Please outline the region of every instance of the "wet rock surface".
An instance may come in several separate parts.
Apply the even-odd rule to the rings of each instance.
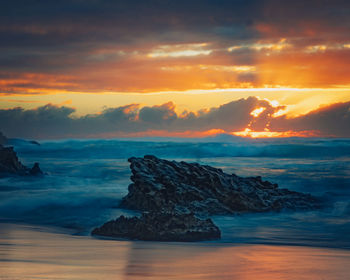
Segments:
[[[175,241],[184,242],[206,240],[219,239],[221,235],[219,228],[209,219],[202,219],[197,217],[192,213],[160,212],[151,212],[149,213],[143,213],[141,217],[136,217],[128,218],[121,216],[117,219],[113,221],[109,221],[99,228],[94,229],[92,233],[94,235],[99,235],[111,237],[150,241]]]
[[[277,184],[274,184],[267,181],[263,181],[261,177],[250,177],[246,178],[240,177],[234,174],[228,174],[219,169],[209,166],[196,163],[191,163],[171,161],[160,159],[154,156],[146,156],[143,158],[130,158],[132,174],[131,179],[133,183],[129,185],[129,192],[127,196],[122,199],[121,207],[131,209],[151,211],[157,211],[161,209],[172,209],[176,206],[180,206],[188,210],[197,214],[208,215],[215,215],[230,214],[242,212],[253,212],[276,211],[287,209],[297,210],[310,209],[317,207],[318,201],[310,195],[284,189],[279,189]]]
[[[319,207],[319,201],[310,195],[283,189],[279,189],[277,185],[264,180],[260,177],[253,177],[245,178],[232,174],[225,173],[220,169],[194,163],[179,162],[160,159],[154,156],[148,155],[141,158],[129,158],[132,174],[131,179],[133,183],[129,185],[129,194],[123,198],[120,207],[144,211],[141,217],[126,218],[122,216],[115,220],[106,223],[102,226],[93,230],[92,234],[112,237],[145,240],[170,241],[195,241],[217,239],[221,236],[219,228],[207,217],[211,215],[222,215],[250,212],[279,211],[285,209],[298,210],[311,209]]]

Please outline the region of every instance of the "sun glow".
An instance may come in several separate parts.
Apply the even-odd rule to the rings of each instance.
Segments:
[[[251,115],[256,118],[264,111],[267,109],[264,107],[259,107],[261,108],[257,108],[253,110],[250,114]]]
[[[318,135],[317,131],[285,131],[281,132],[269,131],[252,131],[251,129],[247,128],[245,130],[236,132],[232,132],[231,134],[237,136],[253,138],[270,138],[274,137],[278,138],[291,137],[313,137],[318,136]]]
[[[208,55],[212,53],[212,50],[203,48],[209,45],[206,43],[201,43],[197,44],[187,44],[167,45],[163,45],[156,48],[151,51],[153,52],[148,53],[147,56],[151,58],[161,58],[174,57],[172,58],[181,57],[188,57],[202,55]]]
[[[248,65],[206,65],[201,64],[199,65],[182,65],[164,66],[160,67],[161,70],[166,71],[185,71],[200,70],[204,70],[222,72],[228,72],[243,73],[256,72],[257,70],[258,69],[254,66]]]
[[[349,43],[345,43],[341,44],[338,43],[338,44],[317,45],[315,45],[307,46],[305,50],[306,53],[311,53],[324,52],[330,50],[339,50],[348,49],[350,48],[350,44]]]
[[[259,41],[255,43],[249,44],[244,45],[232,46],[228,48],[227,49],[228,52],[232,52],[243,49],[248,49],[256,51],[273,51],[278,52],[282,50],[287,48],[291,48],[292,46],[291,44],[287,42],[286,38],[281,38],[278,42],[274,43],[263,41]]]

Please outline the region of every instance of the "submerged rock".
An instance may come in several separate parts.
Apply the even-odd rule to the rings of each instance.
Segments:
[[[145,211],[157,211],[165,209],[172,209],[176,206],[180,206],[194,213],[204,215],[230,214],[240,212],[251,212],[278,211],[282,209],[309,209],[317,207],[318,201],[310,195],[284,189],[279,189],[277,184],[274,184],[267,181],[263,181],[261,177],[252,177],[246,178],[240,177],[234,174],[228,174],[219,169],[196,163],[191,163],[171,161],[160,159],[154,156],[147,155],[142,158],[130,158],[129,160],[132,173],[131,179],[133,183],[129,185],[129,191],[128,195],[124,197],[121,203],[121,207]]]
[[[121,216],[117,219],[106,223],[100,227],[93,230],[91,234],[97,235],[138,240],[153,241],[185,241],[183,242],[217,239],[219,239],[221,235],[219,228],[209,219],[201,219],[197,217],[192,213],[159,212],[151,212],[149,213],[143,213],[140,218],[136,217],[128,218]]]

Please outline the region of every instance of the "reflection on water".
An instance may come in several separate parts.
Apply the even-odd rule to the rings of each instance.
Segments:
[[[0,224],[0,279],[85,279],[121,279],[125,280],[144,279],[233,279],[299,279],[348,279],[349,274],[350,250],[320,248],[287,246],[247,245],[229,245],[210,243],[168,243],[119,241],[94,239],[86,236],[73,236],[63,232],[54,231],[38,227]]]

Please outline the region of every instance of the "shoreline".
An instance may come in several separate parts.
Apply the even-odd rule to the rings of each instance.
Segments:
[[[332,246],[320,244],[310,244],[294,241],[285,242],[271,241],[247,241],[239,240],[236,242],[230,239],[224,237],[224,238],[213,240],[193,241],[189,242],[185,241],[146,241],[134,239],[120,238],[96,235],[92,235],[90,230],[79,231],[78,229],[59,226],[41,224],[31,223],[22,221],[18,221],[9,220],[11,221],[0,220],[0,239],[1,237],[2,228],[6,228],[25,229],[32,231],[44,232],[48,234],[61,234],[66,236],[77,237],[94,240],[121,242],[127,242],[157,244],[180,244],[187,245],[185,244],[194,245],[199,244],[211,246],[233,247],[243,245],[241,246],[250,245],[283,246],[300,247],[341,250],[350,251],[350,247],[346,246]]]
[[[154,279],[231,279],[236,278],[241,279],[322,279],[346,279],[347,272],[347,265],[350,260],[350,250],[335,248],[320,248],[303,246],[254,244],[234,244],[207,242],[197,242],[193,243],[175,242],[114,241],[86,236],[76,236],[60,228],[31,225],[5,224],[1,222],[0,233],[0,279],[70,279],[143,279],[147,277]]]
[[[1,237],[2,228],[11,227],[15,229],[22,228],[33,231],[44,232],[48,234],[61,234],[66,236],[77,237],[94,240],[98,240],[116,242],[131,242],[135,243],[164,244],[173,244],[194,245],[198,244],[212,246],[230,247],[250,245],[273,246],[303,247],[312,248],[341,250],[350,251],[350,247],[346,246],[330,246],[329,244],[315,243],[309,244],[292,240],[288,242],[268,241],[244,241],[238,237],[237,243],[231,239],[225,236],[221,239],[185,242],[181,241],[144,241],[142,240],[112,237],[105,236],[93,235],[91,233],[92,228],[89,230],[85,230],[81,231],[75,228],[71,228],[59,226],[32,223],[21,221],[5,220],[1,219],[0,222],[0,239]],[[227,235],[227,232],[223,233]]]

